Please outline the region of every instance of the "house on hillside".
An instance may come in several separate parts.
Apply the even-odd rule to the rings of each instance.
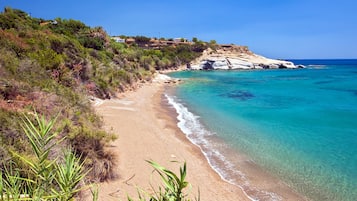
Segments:
[[[127,38],[125,41],[125,43],[130,44],[132,44],[136,42],[134,38]]]
[[[50,20],[48,21],[44,21],[40,22],[40,26],[44,26],[49,24],[56,25],[59,23],[55,20]]]
[[[183,43],[181,42],[185,43],[189,41],[188,40],[184,38],[175,38],[172,40],[176,43]]]
[[[155,38],[151,38],[149,42],[149,43],[153,44],[157,43],[155,44],[160,43],[160,42],[161,41]]]
[[[125,39],[124,39],[120,37],[115,36],[113,37],[112,38],[112,39],[119,43],[125,43]]]

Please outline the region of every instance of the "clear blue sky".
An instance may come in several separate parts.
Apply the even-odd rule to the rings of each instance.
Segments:
[[[249,46],[252,51],[273,58],[357,58],[357,0],[351,0],[218,0],[214,1],[210,0],[151,0],[105,0],[101,1],[87,0],[64,0],[56,1],[34,0],[30,1],[20,0],[0,0],[0,8],[7,6],[23,10],[38,18],[51,19],[58,17],[79,20],[90,26],[102,26],[111,35],[143,35],[151,37],[164,37],[168,38],[183,37],[190,39],[196,37],[205,41],[215,40],[219,43],[231,43]]]

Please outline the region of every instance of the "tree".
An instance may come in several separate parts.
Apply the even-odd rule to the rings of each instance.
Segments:
[[[214,40],[210,40],[209,44],[208,45],[211,49],[216,50],[217,48],[217,42]]]
[[[137,36],[136,35],[135,40],[138,44],[144,44],[149,43],[150,39],[150,38],[143,36]]]
[[[217,44],[216,40],[210,40],[209,44],[210,42],[210,45],[216,45]]]

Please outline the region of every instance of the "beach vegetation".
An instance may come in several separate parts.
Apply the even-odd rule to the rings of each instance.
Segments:
[[[144,36],[137,36],[135,37],[134,38],[136,43],[143,44],[147,43],[152,39]]]
[[[57,118],[46,120],[44,116],[39,116],[36,112],[30,116],[26,115],[21,118],[21,124],[22,130],[26,137],[27,142],[31,148],[32,155],[24,155],[12,150],[10,151],[12,158],[2,161],[0,176],[0,200],[71,200],[77,193],[85,188],[89,188],[89,185],[81,184],[84,178],[87,173],[83,167],[86,158],[76,156],[71,150],[71,148],[67,148],[60,151],[58,150],[59,144],[63,143],[64,138],[58,138],[58,132],[54,131],[54,126]],[[53,156],[53,152],[61,152],[62,155]]]
[[[186,161],[179,169],[179,175],[170,170],[153,161],[149,160],[147,162],[154,168],[153,172],[158,174],[160,178],[162,183],[157,187],[151,186],[150,192],[142,190],[143,189],[138,189],[138,197],[140,201],[150,200],[151,201],[189,201],[193,200],[190,196],[191,185],[186,179],[187,174]],[[128,196],[128,201],[135,201],[132,197]],[[200,196],[198,191],[198,196],[194,200],[200,200]],[[175,162],[177,161],[172,161]]]
[[[15,166],[2,166],[2,173],[21,169],[20,175],[9,179],[31,175],[29,182],[33,181],[35,168],[47,168],[55,166],[50,161],[55,158],[64,158],[62,151],[48,151],[49,160],[42,158],[45,163],[43,167],[32,166],[29,162],[38,157],[29,144],[28,137],[23,131],[22,114],[32,114],[34,110],[40,115],[47,118],[57,116],[57,124],[52,127],[59,133],[51,141],[63,140],[64,144],[72,147],[70,152],[80,159],[80,165],[84,169],[86,181],[103,181],[114,179],[117,174],[114,170],[116,156],[105,148],[108,143],[116,138],[114,134],[103,129],[102,119],[98,117],[92,107],[91,100],[112,98],[119,92],[135,88],[138,82],[145,82],[150,81],[158,70],[170,69],[186,63],[199,56],[207,45],[203,42],[198,49],[197,45],[185,44],[161,46],[155,49],[147,45],[152,40],[144,36],[131,37],[126,35],[121,38],[134,38],[136,42],[132,44],[118,43],[111,39],[102,27],[90,27],[77,20],[56,18],[47,20],[39,18],[35,18],[20,10],[9,8],[5,8],[0,14],[0,161],[8,161]],[[53,172],[47,171],[43,178],[53,178]],[[13,188],[17,185],[24,185],[23,181],[13,181]],[[72,161],[71,155],[66,152],[67,159]],[[32,116],[28,115],[29,120],[36,120]],[[39,125],[38,121],[35,126]]]
[[[209,44],[208,42],[208,47],[212,49],[212,50],[216,50],[218,48],[218,44],[217,44],[216,40],[210,40]]]

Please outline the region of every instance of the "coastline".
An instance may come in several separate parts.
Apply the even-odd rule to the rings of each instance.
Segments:
[[[120,177],[116,180],[99,184],[99,200],[127,200],[128,195],[134,198],[137,198],[137,188],[150,191],[150,184],[156,187],[159,182],[155,180],[156,176],[152,174],[153,168],[144,160],[153,160],[176,173],[185,160],[187,163],[187,180],[192,186],[190,193],[192,199],[200,196],[201,200],[250,200],[239,187],[225,182],[211,167],[202,153],[200,149],[189,141],[177,126],[177,121],[172,116],[174,111],[167,110],[168,105],[164,106],[163,97],[165,82],[163,79],[156,79],[151,83],[146,84],[135,91],[124,93],[119,99],[105,100],[95,106],[97,113],[103,117],[105,128],[113,132],[118,134],[118,139],[111,143],[110,150],[117,154],[117,162],[116,171]],[[173,163],[169,161],[179,161],[180,163]]]
[[[224,181],[238,187],[243,190],[244,194],[251,200],[270,200],[274,201],[279,200],[309,200],[305,196],[298,193],[284,182],[278,178],[269,173],[264,169],[259,166],[246,155],[235,149],[230,148],[225,141],[218,137],[210,131],[206,129],[206,125],[202,125],[203,122],[200,122],[196,116],[189,111],[189,109],[174,98],[166,91],[165,95],[165,100],[170,102],[170,108],[174,107],[174,111],[175,115],[173,121],[177,122],[176,126],[180,128],[183,136],[193,145],[198,147],[206,159],[206,161],[210,166],[220,177]]]

